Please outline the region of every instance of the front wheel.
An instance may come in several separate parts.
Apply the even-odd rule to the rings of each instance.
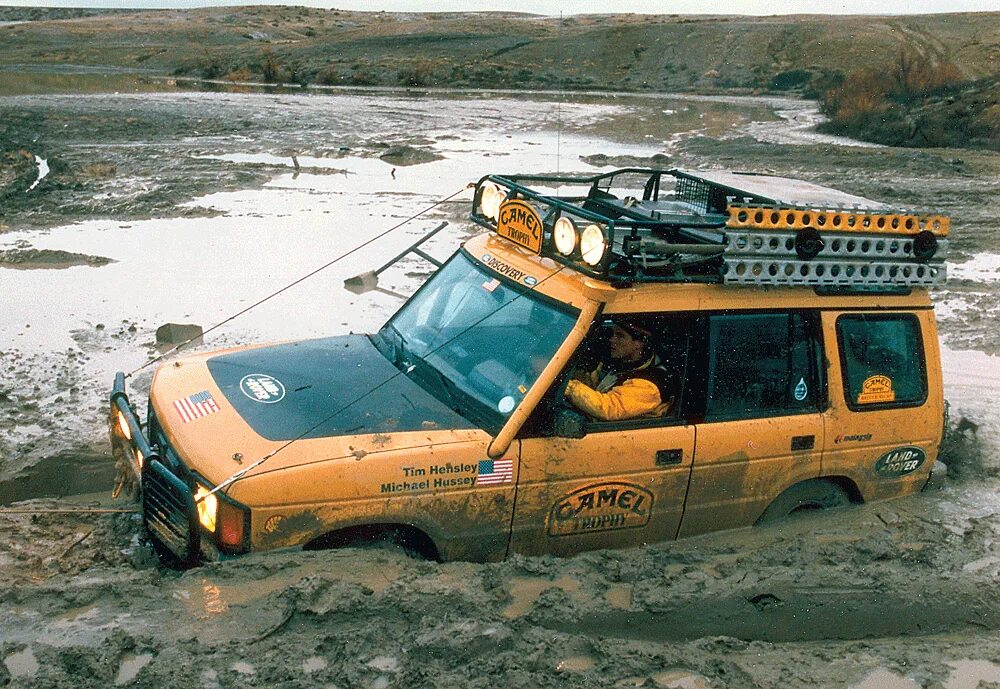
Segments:
[[[823,509],[830,509],[844,506],[850,503],[850,499],[847,493],[840,487],[832,482],[820,479],[813,479],[796,484],[787,489],[772,502],[757,521],[757,525],[772,523],[800,512]]]

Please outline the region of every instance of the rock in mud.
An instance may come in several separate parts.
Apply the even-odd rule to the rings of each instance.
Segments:
[[[404,166],[416,165],[431,162],[442,159],[443,157],[431,151],[403,145],[404,146],[392,146],[378,157],[384,161],[393,165]]]
[[[173,347],[189,342],[194,345],[199,345],[203,343],[203,330],[201,326],[194,324],[185,324],[167,323],[156,329],[156,343],[158,347]]]
[[[613,167],[617,168],[628,167],[650,167],[654,168],[671,166],[671,157],[665,154],[657,154],[647,157],[642,157],[627,155],[609,156],[605,154],[596,154],[587,156],[581,156],[582,161],[596,167]]]
[[[114,260],[106,257],[81,254],[57,250],[47,250],[18,248],[0,251],[0,266],[21,269],[62,269],[77,266],[86,266],[99,267],[115,262]]]

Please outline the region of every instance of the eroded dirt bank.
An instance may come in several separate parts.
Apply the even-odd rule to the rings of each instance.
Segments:
[[[1000,162],[997,154],[872,148],[811,134],[811,105],[787,101],[589,97],[577,102],[492,95],[434,98],[379,93],[327,98],[278,95],[203,95],[0,99],[0,113],[20,111],[31,157],[17,157],[18,204],[5,207],[0,249],[16,261],[0,262],[0,291],[8,301],[0,333],[0,501],[0,669],[0,683],[13,687],[453,687],[457,686],[786,687],[969,689],[1000,680],[1000,547],[1000,483],[995,473],[1000,423],[994,407],[1000,334],[995,324],[1000,223],[983,200],[997,196]],[[130,513],[64,511],[131,509],[100,495],[48,498],[109,489],[103,401],[113,370],[137,368],[156,354],[155,329],[164,322],[216,323],[250,302],[249,279],[277,287],[488,172],[589,170],[634,163],[699,168],[733,167],[801,177],[900,205],[940,210],[954,217],[952,281],[935,295],[945,341],[946,390],[955,412],[975,424],[950,446],[953,477],[941,492],[811,517],[776,528],[750,529],[627,551],[592,553],[569,559],[517,557],[501,564],[428,563],[381,549],[260,555],[180,573],[158,567]],[[384,294],[356,298],[343,292],[342,279],[378,265],[399,248],[390,243],[310,287],[209,336],[206,346],[371,330],[400,302]],[[454,226],[432,250],[446,253],[470,230],[462,224],[468,201],[463,197],[428,214],[426,224],[447,220]],[[407,293],[422,281],[428,267],[410,262],[383,275],[386,288]],[[149,388],[147,368],[129,380],[138,398]],[[171,286],[211,283],[211,298]],[[82,180],[79,170],[92,163],[105,175]],[[35,155],[46,160],[49,171],[41,181]],[[381,158],[393,146],[403,158]]]

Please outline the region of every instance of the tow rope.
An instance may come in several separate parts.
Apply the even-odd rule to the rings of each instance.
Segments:
[[[125,375],[126,379],[167,357],[183,347],[241,316],[276,296],[301,283],[349,256],[364,248],[440,205],[447,202],[473,185],[469,184],[449,195],[437,201],[430,206],[409,217],[332,260],[236,313],[202,332],[175,346]]]

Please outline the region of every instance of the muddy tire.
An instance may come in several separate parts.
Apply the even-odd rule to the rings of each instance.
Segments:
[[[796,484],[787,489],[772,502],[756,522],[757,525],[772,523],[801,512],[841,507],[850,504],[850,498],[844,490],[832,482],[820,479],[813,479]]]

